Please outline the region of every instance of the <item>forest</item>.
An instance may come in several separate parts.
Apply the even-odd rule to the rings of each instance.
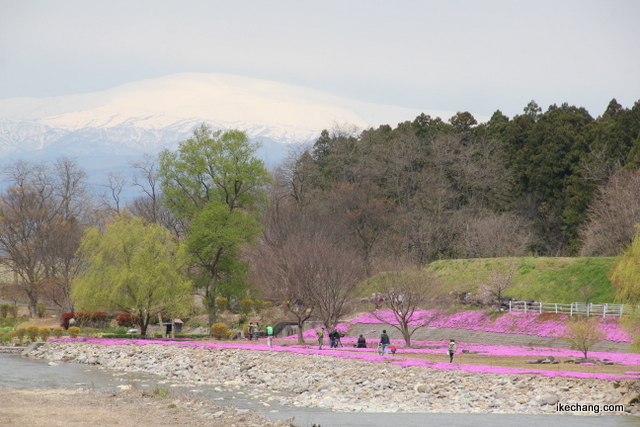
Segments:
[[[285,161],[270,171],[255,155],[257,148],[242,131],[219,131],[203,125],[174,152],[166,150],[132,164],[132,180],[111,175],[100,198],[90,192],[86,173],[72,159],[64,158],[48,163],[15,162],[4,169],[5,190],[0,196],[0,250],[4,265],[15,279],[2,281],[1,297],[28,301],[32,314],[41,300],[70,312],[77,308],[119,310],[137,307],[140,315],[174,315],[191,307],[170,307],[166,299],[186,300],[194,289],[213,323],[222,298],[229,303],[257,296],[281,305],[301,323],[315,316],[331,326],[345,310],[346,296],[359,283],[385,271],[420,270],[434,260],[533,256],[615,256],[633,240],[640,215],[640,100],[629,109],[612,100],[602,115],[594,118],[583,107],[551,105],[545,113],[533,100],[513,119],[496,110],[488,122],[479,124],[470,112],[459,112],[447,122],[424,114],[398,125],[359,130],[345,126],[324,130],[312,146],[294,146]],[[139,197],[128,202],[119,197],[127,184],[139,188]],[[165,300],[150,301],[151,290],[134,295],[143,285],[162,292]],[[436,291],[435,281],[418,279]]]
[[[545,112],[532,100],[521,114],[510,119],[497,110],[487,123],[479,124],[469,112],[457,113],[447,124],[438,118],[422,115],[394,127],[383,126],[356,134],[346,129],[325,130],[312,148],[300,152],[281,168],[279,182],[297,206],[312,206],[331,211],[330,218],[341,218],[364,260],[401,254],[409,262],[420,266],[439,259],[533,255],[540,256],[614,256],[631,241],[635,232],[634,225],[640,222],[638,174],[640,155],[640,101],[627,110],[613,99],[603,114],[595,119],[585,109],[564,104],[551,106]]]

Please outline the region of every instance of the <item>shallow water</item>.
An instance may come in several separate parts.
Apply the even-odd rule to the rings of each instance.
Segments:
[[[217,405],[259,410],[267,419],[280,420],[294,418],[296,425],[307,427],[314,423],[319,424],[323,427],[386,427],[395,425],[405,427],[423,427],[427,425],[446,426],[491,427],[511,427],[520,425],[586,427],[606,426],[615,427],[640,426],[640,418],[624,416],[601,416],[593,417],[570,415],[522,415],[500,414],[442,414],[420,413],[343,413],[314,408],[296,408],[278,403],[278,394],[245,393],[241,391],[236,392],[219,389],[209,385],[183,385],[160,379],[151,375],[125,373],[109,371],[96,366],[58,362],[56,366],[49,365],[47,361],[30,359],[15,355],[0,354],[0,387],[13,388],[84,388],[102,391],[107,390],[116,390],[122,386],[132,386],[140,389],[160,387],[169,390],[172,395],[177,396],[184,395],[208,400]]]

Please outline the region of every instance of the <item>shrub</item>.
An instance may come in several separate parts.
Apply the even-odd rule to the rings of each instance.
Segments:
[[[9,338],[9,340],[13,342],[14,338],[17,336],[17,332],[15,331],[11,331],[7,333],[7,334]]]
[[[66,329],[70,328],[69,327],[69,320],[74,317],[75,317],[75,313],[71,312],[72,313],[63,313],[61,317],[61,324],[60,326]]]
[[[46,314],[47,309],[45,305],[43,304],[37,304],[36,307],[36,314],[38,318],[44,318]]]
[[[226,324],[219,323],[211,326],[211,334],[214,338],[219,339],[224,339],[229,338],[230,332],[229,334],[228,328]]]
[[[139,316],[135,315],[125,314],[117,314],[113,317],[116,321],[118,326],[121,327],[131,328],[140,324]]]
[[[18,309],[17,305],[10,305],[9,309],[9,313],[14,319],[17,318],[18,314]]]
[[[75,326],[68,328],[68,333],[71,338],[77,338],[80,332],[80,328]]]
[[[254,300],[254,306],[256,310],[260,311],[266,309],[267,309],[273,306],[273,304],[271,301],[259,300]]]
[[[242,313],[248,313],[252,311],[254,309],[255,305],[253,300],[249,299],[245,299],[241,301],[240,302],[240,309]]]
[[[56,338],[61,338],[64,330],[65,329],[59,326],[53,329],[53,333]]]
[[[104,328],[108,320],[108,314],[103,312],[74,312],[70,313],[64,313],[61,317],[61,326],[65,328],[69,328],[69,321],[71,318],[75,318],[78,326],[83,326],[95,328]]]
[[[51,329],[47,327],[43,327],[39,329],[39,334],[43,341],[47,341],[51,333]]]
[[[227,298],[223,297],[217,297],[215,301],[216,306],[219,310],[223,311],[227,309],[229,301]]]
[[[28,327],[27,327],[26,331],[31,341],[31,342],[35,342],[40,332],[39,328],[36,326],[30,326]]]
[[[1,304],[0,307],[0,315],[3,319],[6,318],[9,312],[11,306],[8,304]]]
[[[0,332],[0,341],[6,341],[8,337],[9,336],[6,336],[5,332],[1,331]]]
[[[26,328],[18,328],[16,331],[16,335],[20,341],[21,343],[27,333],[27,332]]]
[[[95,332],[94,328],[88,327],[82,330],[83,333],[86,338],[94,338],[95,336]]]

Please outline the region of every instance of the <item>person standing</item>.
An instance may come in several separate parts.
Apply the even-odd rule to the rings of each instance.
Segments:
[[[360,334],[357,343],[357,348],[366,348],[366,340],[362,334]]]
[[[251,321],[247,329],[248,339],[248,340],[252,340],[254,331],[254,326],[252,322]]]
[[[324,328],[321,328],[316,331],[316,333],[318,338],[319,348],[321,350],[322,350],[324,334]]]
[[[267,326],[266,331],[267,338],[269,347],[272,347],[273,331],[273,327],[271,326]]]
[[[383,332],[381,335],[380,339],[381,349],[382,355],[387,355],[390,343],[390,339],[386,332],[386,330],[383,330]]]
[[[451,339],[448,346],[448,351],[447,351],[450,358],[450,363],[453,363],[454,357],[454,355],[457,349],[456,344],[454,339]]]
[[[335,329],[329,334],[330,342],[330,347],[333,348],[337,348],[338,346],[339,341],[340,337],[340,334],[337,329]]]

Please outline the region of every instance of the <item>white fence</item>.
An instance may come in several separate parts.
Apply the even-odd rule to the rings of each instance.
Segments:
[[[630,306],[626,306],[622,304],[612,304],[574,303],[568,304],[552,303],[517,301],[509,301],[509,311],[522,312],[548,313],[565,314],[572,316],[578,315],[610,317],[619,317],[630,314],[634,309]]]

